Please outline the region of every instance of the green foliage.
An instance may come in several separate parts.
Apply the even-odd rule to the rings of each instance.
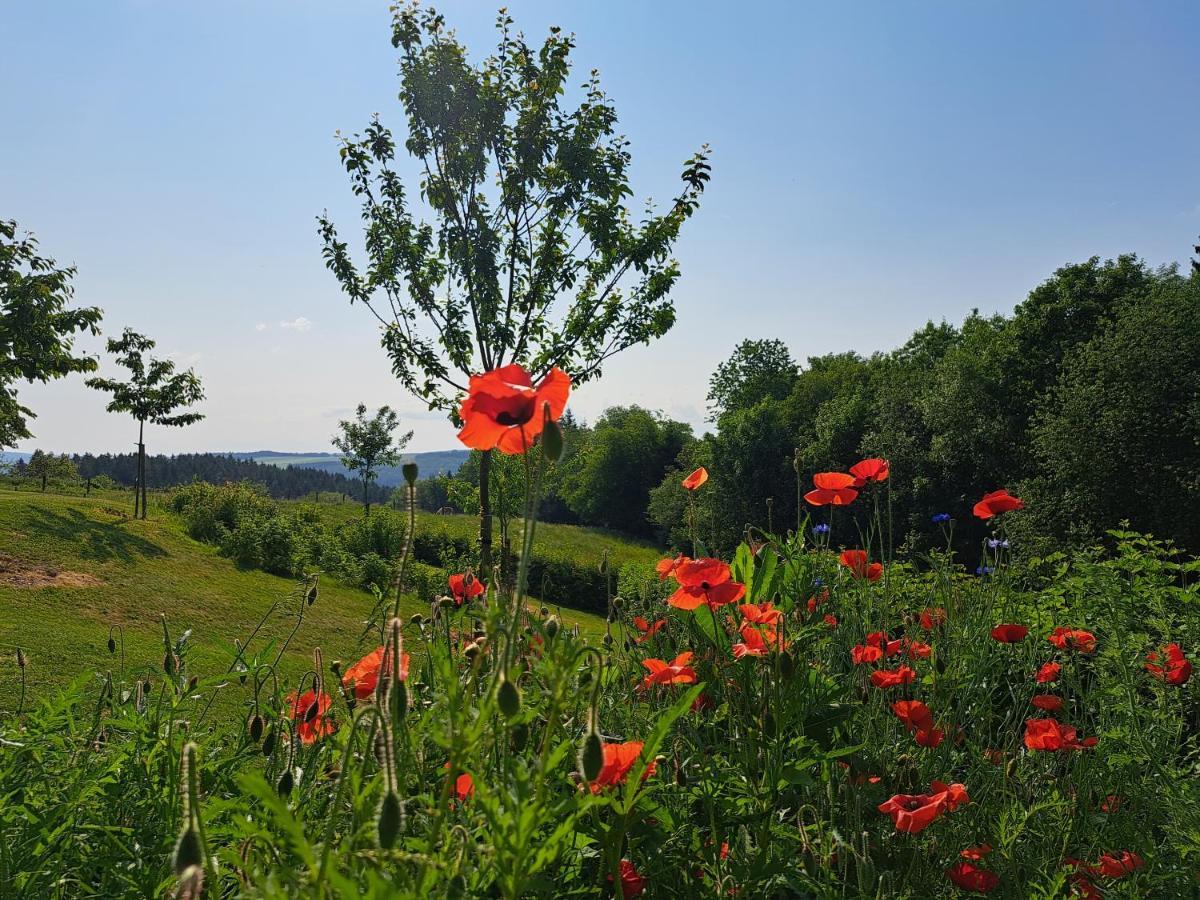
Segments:
[[[564,464],[560,491],[568,507],[585,523],[619,529],[645,536],[652,532],[645,517],[650,492],[692,437],[690,427],[635,406],[609,408],[594,424],[572,456]]]
[[[98,334],[102,311],[95,307],[70,308],[75,267],[60,267],[51,259],[39,255],[36,240],[31,236],[18,236],[16,221],[0,220],[0,449],[31,437],[27,420],[34,417],[34,412],[18,403],[14,383],[20,380],[45,382],[73,373],[95,371],[96,361],[90,357],[73,355],[74,334],[82,333]]]
[[[717,421],[726,413],[755,405],[764,398],[783,400],[791,391],[800,370],[783,341],[776,339],[746,340],[738,344],[730,358],[719,365],[710,379],[708,397],[710,421]]]
[[[66,482],[78,480],[78,473],[73,462],[66,454],[56,455],[38,449],[33,452],[23,468],[23,472],[26,476],[40,481],[41,490],[45,491],[50,482]]]
[[[400,452],[413,436],[412,430],[396,439],[392,434],[398,426],[399,420],[397,413],[386,405],[380,408],[374,416],[368,418],[366,405],[358,404],[355,420],[343,420],[339,422],[340,433],[331,438],[334,445],[343,455],[342,462],[347,470],[359,472],[362,481],[364,514],[369,516],[370,506],[369,486],[378,474],[377,469],[382,466],[395,466],[399,461]]]
[[[154,341],[126,327],[120,338],[109,339],[106,346],[109,353],[115,355],[118,364],[130,371],[128,382],[99,377],[88,379],[88,386],[113,396],[105,408],[110,412],[130,413],[137,422],[179,427],[193,424],[203,419],[203,414],[192,412],[175,412],[203,400],[204,396],[199,379],[191,369],[176,374],[173,361],[153,358],[146,354],[156,346]]]

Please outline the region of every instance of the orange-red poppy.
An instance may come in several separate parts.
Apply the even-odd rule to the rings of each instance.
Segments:
[[[682,480],[682,486],[689,491],[694,491],[707,482],[709,475],[705,467],[702,466],[697,468],[690,474]]]
[[[1002,643],[1017,643],[1023,641],[1027,635],[1029,630],[1027,626],[1016,624],[1001,624],[993,628],[991,632],[991,637],[995,640]]]
[[[1193,668],[1192,664],[1184,655],[1178,644],[1170,643],[1162,647],[1162,656],[1157,652],[1153,651],[1147,654],[1147,661],[1145,668],[1152,676],[1170,685],[1178,686],[1186,683],[1189,679]],[[1160,658],[1164,665],[1159,665]]]
[[[1020,499],[1009,494],[1007,490],[1003,488],[986,494],[973,508],[973,512],[976,517],[986,520],[1003,513],[1024,508],[1024,502]]]
[[[310,744],[336,731],[336,727],[327,714],[333,704],[331,697],[324,691],[317,692],[311,689],[302,694],[291,692],[287,697],[287,702],[296,732],[304,744]]]
[[[879,458],[867,458],[850,467],[849,471],[854,477],[854,487],[862,487],[871,482],[882,482],[888,479],[890,472],[890,465],[887,460]]]
[[[380,647],[356,662],[343,673],[342,683],[345,690],[352,693],[355,698],[360,701],[368,699],[375,693],[381,673],[386,677],[391,674],[391,660],[389,647]],[[409,653],[401,653],[400,681],[407,679],[410,658]]]
[[[465,602],[483,594],[486,589],[485,584],[469,572],[464,574],[451,574],[448,579],[448,584],[456,604],[460,606]]]
[[[682,564],[690,560],[683,553],[673,558],[665,558],[656,562],[656,571],[661,581],[673,575],[676,569]]]
[[[978,867],[968,862],[960,861],[947,870],[946,874],[953,883],[959,888],[976,893],[985,894],[990,893],[998,886],[1000,881],[999,876],[992,872]]]
[[[547,406],[550,420],[557,421],[564,411],[571,387],[569,375],[555,367],[535,386],[529,373],[521,365],[511,364],[485,374],[471,377],[467,396],[461,405],[459,415],[464,424],[458,435],[460,441],[470,448],[482,451],[497,449],[505,455],[519,454],[525,451],[542,431]]]
[[[805,494],[804,499],[810,504],[816,506],[833,505],[837,506],[848,505],[857,498],[858,492],[854,489],[855,477],[846,473],[835,472],[815,473],[813,480],[815,489]]]
[[[1095,746],[1098,742],[1097,737],[1090,737],[1080,741],[1077,736],[1077,729],[1071,726],[1063,725],[1053,719],[1028,719],[1026,723],[1024,742],[1027,749],[1048,752],[1055,752],[1087,749]]]
[[[635,626],[641,634],[636,639],[636,643],[643,643],[648,640],[662,628],[666,625],[667,619],[659,619],[652,623],[648,623],[647,620],[639,616],[633,616],[633,622]]]
[[[1099,874],[1112,879],[1118,879],[1130,874],[1135,871],[1144,867],[1144,861],[1137,853],[1130,851],[1122,851],[1118,853],[1106,853],[1101,855],[1097,864],[1094,868]]]
[[[1058,662],[1049,662],[1042,665],[1036,674],[1035,679],[1038,684],[1054,683],[1060,676],[1062,667]]]
[[[590,786],[591,793],[597,793],[607,787],[615,787],[623,784],[633,766],[641,753],[644,743],[640,741],[629,741],[621,743],[603,743],[603,764],[600,772]],[[657,764],[652,760],[643,775],[643,781],[654,773]]]
[[[621,859],[619,866],[619,872],[621,884],[621,892],[623,900],[630,900],[641,895],[644,891],[648,880],[640,874],[632,862],[626,859]],[[611,873],[607,878],[611,882],[612,878]]]
[[[972,847],[966,848],[960,852],[960,857],[970,860],[977,861],[982,861],[984,857],[992,851],[991,845],[985,843]]]
[[[685,610],[693,610],[706,603],[712,610],[719,606],[739,601],[745,595],[745,585],[732,580],[730,567],[720,559],[702,558],[695,560],[687,560],[676,567],[673,573],[680,587],[667,599],[670,606]]]
[[[1064,704],[1062,698],[1051,694],[1040,694],[1034,696],[1031,700],[1031,704],[1035,707],[1050,712],[1060,712]]]
[[[871,674],[871,683],[878,688],[885,689],[910,684],[915,678],[916,672],[905,664],[894,670],[877,670]]]
[[[927,608],[923,610],[920,615],[920,623],[922,628],[926,630],[931,630],[945,623],[946,619],[946,609],[940,608]]]
[[[775,607],[768,601],[758,605],[744,604],[739,606],[739,611],[745,621],[757,625],[772,627],[776,626],[782,618],[783,612]]]
[[[641,683],[640,689],[645,690],[655,685],[680,684],[694,684],[697,679],[696,671],[689,665],[693,655],[689,652],[682,652],[672,662],[668,663],[662,660],[652,658],[643,660],[642,664],[650,674],[645,677]]]
[[[1059,649],[1072,649],[1082,653],[1090,654],[1096,650],[1096,637],[1090,632],[1080,629],[1071,629],[1064,627],[1057,627],[1047,639]]]
[[[958,805],[969,802],[969,797],[963,785],[958,783],[948,785],[934,780],[928,793],[912,795],[900,794],[894,795],[878,807],[879,811],[891,816],[897,831],[905,833],[919,833],[935,821],[943,812],[954,811]]]
[[[868,557],[866,551],[859,549],[850,549],[842,552],[839,557],[839,561],[844,567],[848,568],[854,577],[860,579],[865,579],[871,582],[877,581],[882,577],[883,569],[882,564],[877,562],[868,564]]]

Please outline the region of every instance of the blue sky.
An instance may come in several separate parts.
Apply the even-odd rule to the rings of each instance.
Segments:
[[[701,427],[708,375],[742,337],[783,337],[799,358],[850,348],[864,353],[894,347],[928,319],[959,320],[973,308],[1007,311],[1060,264],[1133,250],[1153,264],[1184,261],[1200,228],[1200,3],[1076,2],[717,3],[629,0],[582,3],[509,0],[507,7],[531,40],[556,23],[577,34],[577,78],[598,67],[632,144],[634,191],[664,200],[675,191],[682,161],[705,141],[713,147],[713,181],[676,249],[684,273],[675,294],[679,323],[662,342],[616,357],[602,380],[579,391],[572,406],[587,419],[613,403],[640,403]],[[187,430],[158,430],[149,438],[151,451],[246,449],[324,450],[337,421],[360,401],[399,408],[419,451],[454,446],[453,430],[405,394],[392,377],[370,316],[347,303],[322,265],[313,217],[325,208],[352,235],[358,217],[336,153],[333,132],[359,130],[376,110],[397,133],[403,130],[386,2],[360,0],[45,2],[0,7],[5,90],[0,93],[0,215],[36,232],[46,253],[78,265],[77,300],[104,307],[106,331],[133,325],[206,380],[208,420]],[[36,438],[20,449],[120,450],[132,447],[133,425],[103,412],[103,398],[73,380],[22,388],[21,397],[38,412]],[[495,5],[474,0],[438,5],[477,58],[491,49]]]

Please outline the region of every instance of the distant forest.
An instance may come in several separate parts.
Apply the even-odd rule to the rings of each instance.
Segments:
[[[284,467],[214,454],[180,454],[173,456],[159,455],[147,457],[147,486],[152,489],[161,489],[198,481],[215,483],[247,481],[264,485],[271,496],[277,499],[297,499],[318,492],[344,493],[356,499],[362,499],[362,486],[360,481],[318,469],[288,466]],[[137,458],[135,454],[73,454],[72,459],[82,479],[104,474],[122,485],[130,486],[134,484]],[[370,492],[372,502],[384,502],[389,496],[392,489],[372,484]]]

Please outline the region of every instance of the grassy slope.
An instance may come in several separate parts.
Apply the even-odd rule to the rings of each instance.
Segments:
[[[158,509],[147,522],[127,519],[125,497],[92,498],[0,490],[0,551],[25,561],[93,575],[103,582],[99,587],[0,587],[0,716],[14,711],[20,687],[13,656],[18,645],[29,655],[28,702],[84,673],[114,669],[119,662],[105,648],[110,624],[123,625],[128,668],[160,667],[164,655],[159,614],[166,614],[173,636],[192,628],[191,670],[203,676],[223,673],[231,659],[232,639],[247,636],[274,601],[284,601],[254,645],[261,650],[264,640],[284,640],[295,622],[294,581],[255,571],[240,570],[211,547],[188,538],[178,521]],[[352,658],[359,652],[362,624],[373,604],[367,593],[324,580],[318,602],[310,609],[285,658],[286,671],[296,675],[306,669],[313,646],[321,646],[327,659]],[[600,618],[564,610],[564,619],[594,632],[603,627]],[[405,616],[421,610],[415,603],[405,603]]]

